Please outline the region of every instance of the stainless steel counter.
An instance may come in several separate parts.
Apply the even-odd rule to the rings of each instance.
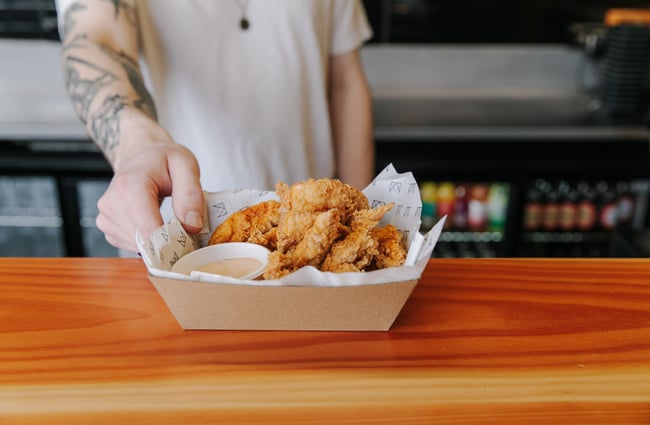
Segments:
[[[368,45],[362,49],[362,58],[373,94],[376,132],[378,138],[399,133],[407,137],[425,134],[429,137],[505,137],[527,135],[574,135],[582,133],[597,138],[602,135],[626,137],[642,135],[647,131],[641,123],[611,123],[602,117],[595,92],[598,82],[598,67],[579,50],[564,46],[462,46]],[[60,59],[60,43],[53,41],[0,39],[0,121],[0,140],[87,140],[86,133],[79,121],[65,92]]]
[[[599,64],[577,48],[559,45],[535,46],[369,45],[362,50],[362,57],[373,93],[376,133],[379,140],[399,134],[406,138],[484,138],[490,140],[497,138],[545,138],[549,140],[581,137],[587,139],[648,137],[643,119],[635,117],[625,120],[609,118],[602,109],[599,94],[600,75]]]
[[[0,141],[35,140],[87,140],[85,131],[74,111],[65,91],[60,58],[60,43],[53,41],[0,39],[0,103]]]

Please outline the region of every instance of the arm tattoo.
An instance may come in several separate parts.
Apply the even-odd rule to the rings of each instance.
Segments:
[[[98,45],[99,50],[120,65],[125,73],[134,95],[113,93],[102,96],[101,104],[95,110],[91,110],[91,106],[100,102],[99,93],[106,87],[121,81],[121,76],[101,66],[75,55],[74,49],[88,49],[88,34],[76,34],[67,41],[66,37],[71,35],[77,23],[75,19],[77,13],[86,9],[86,6],[76,1],[67,9],[64,19],[63,37],[65,41],[63,45],[66,87],[76,112],[89,131],[90,135],[107,155],[117,147],[120,137],[120,112],[131,105],[156,120],[157,116],[154,101],[147,89],[139,68],[137,61],[122,51],[118,51],[106,45]],[[132,27],[136,26],[136,14],[135,7],[125,0],[101,0],[113,4],[115,20],[122,16]]]
[[[101,106],[89,116],[91,106],[101,89],[119,80],[118,76],[105,69],[74,56],[66,56],[66,79],[67,89],[77,113],[84,124],[90,123],[90,130],[91,136],[105,153],[109,153],[119,144],[120,132],[119,114],[126,106],[134,106],[156,120],[156,111],[153,99],[147,89],[138,68],[137,62],[124,53],[116,51],[105,46],[100,46],[101,50],[112,58],[122,66],[132,87],[137,96],[130,102],[126,95],[113,94],[106,97],[103,101]],[[87,78],[81,78],[79,74],[82,68]]]
[[[157,119],[157,114],[154,101],[146,87],[145,83],[136,61],[123,52],[118,52],[105,46],[101,46],[102,50],[122,65],[131,85],[138,96],[133,105],[147,114],[155,120]]]
[[[135,14],[135,8],[130,4],[123,0],[102,0],[108,2],[112,4],[114,8],[114,18],[117,19],[122,11],[125,18],[131,25],[134,25],[136,21]]]
[[[67,9],[64,16],[63,25],[63,31],[60,39],[65,40],[66,36],[72,31],[76,24],[76,22],[73,15],[88,8],[86,6],[78,2],[73,2]],[[103,0],[103,1],[112,3],[114,8],[114,16],[116,20],[119,16],[122,11],[123,15],[127,21],[131,26],[135,26],[136,20],[136,12],[134,7],[123,0]]]
[[[116,81],[117,77],[112,73],[82,59],[74,56],[67,56],[65,62],[65,75],[66,87],[73,104],[74,109],[84,124],[86,124],[88,119],[88,113],[90,106],[100,89]],[[89,76],[84,78],[80,76],[80,69],[84,69]]]
[[[86,42],[88,38],[87,34],[77,34],[70,39],[71,40],[66,40],[62,46],[62,50],[65,54],[69,50],[73,48],[84,48]]]
[[[119,142],[120,132],[120,127],[119,114],[127,105],[125,97],[118,95],[111,95],[105,99],[102,105],[93,115],[91,119],[91,123],[92,135],[99,144],[103,152],[108,153],[117,147]]]
[[[64,41],[66,37],[70,33],[77,23],[74,19],[73,15],[80,11],[85,10],[86,6],[77,2],[75,2],[70,5],[66,11],[64,16],[63,31],[61,37]]]

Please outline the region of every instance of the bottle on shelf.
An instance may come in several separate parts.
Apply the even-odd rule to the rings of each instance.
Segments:
[[[578,209],[579,195],[576,185],[572,184],[567,181],[560,181],[558,184],[558,190],[560,198],[559,203],[559,212],[558,227],[561,232],[561,238],[563,243],[564,257],[578,257],[582,256],[581,242],[578,238],[576,231]]]
[[[529,184],[526,188],[523,210],[522,226],[524,232],[521,236],[523,244],[521,252],[517,255],[524,257],[541,257],[545,256],[545,246],[539,241],[535,239],[539,236],[535,233],[540,231],[542,227],[544,207],[543,200],[543,193],[536,181],[535,184]]]
[[[601,254],[597,241],[598,235],[598,206],[597,193],[594,185],[586,181],[580,181],[577,186],[580,197],[578,204],[576,226],[582,240],[581,247],[581,256],[586,257],[599,257]]]
[[[438,186],[436,194],[436,210],[437,218],[440,219],[445,216],[447,216],[444,227],[445,229],[449,229],[452,225],[453,219],[453,212],[455,196],[455,185],[450,182],[441,182]]]
[[[547,232],[552,232],[556,231],[559,225],[559,192],[553,187],[549,187],[545,194],[543,213],[542,228]]]
[[[471,231],[478,232],[482,232],[486,231],[488,222],[487,199],[488,197],[488,185],[481,183],[476,183],[471,186],[470,191],[468,205],[468,226]]]
[[[490,185],[488,193],[487,209],[488,215],[488,229],[492,232],[504,233],[507,215],[507,209],[509,197],[509,187],[507,184],[494,182]]]
[[[605,181],[599,181],[596,185],[598,205],[597,206],[597,223],[600,229],[606,232],[611,231],[617,227],[618,221],[618,205],[616,193],[610,185]]]
[[[556,235],[559,219],[559,195],[556,187],[550,181],[540,178],[535,181],[535,186],[541,194],[541,222],[538,231],[531,236],[531,240],[534,244],[537,255],[546,257],[553,256],[559,256],[562,254],[556,251],[562,246],[556,243],[557,233]]]
[[[597,196],[597,227],[599,231],[597,241],[593,242],[598,246],[598,257],[609,257],[612,234],[618,224],[618,205],[616,193],[613,187],[605,181],[600,181],[596,183]]]
[[[421,184],[420,190],[422,205],[421,221],[422,221],[421,227],[423,231],[427,231],[435,225],[437,216],[436,209],[436,198],[437,188],[434,182],[427,181]]]
[[[577,214],[579,195],[575,186],[566,181],[561,181],[558,185],[558,192],[560,197],[559,202],[559,217],[558,224],[561,231],[568,232],[575,230],[576,226]]]
[[[617,199],[618,228],[628,228],[633,226],[636,206],[636,198],[630,186],[630,183],[626,181],[619,181],[616,186]]]
[[[530,232],[539,230],[541,228],[543,213],[542,192],[535,186],[527,187],[525,204],[523,208],[523,226],[524,230]]]
[[[467,230],[468,224],[468,200],[469,194],[467,185],[463,183],[458,183],[454,189],[455,197],[453,206],[452,219],[453,228],[459,231],[463,231]]]
[[[596,226],[597,218],[596,195],[594,188],[586,181],[581,181],[577,184],[577,188],[579,195],[577,210],[576,228],[582,232],[587,232],[593,230]]]

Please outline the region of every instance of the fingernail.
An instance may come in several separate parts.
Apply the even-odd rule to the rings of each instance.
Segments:
[[[190,211],[188,212],[187,212],[184,218],[184,223],[187,225],[197,228],[202,228],[203,224],[203,220],[202,215],[195,211]]]

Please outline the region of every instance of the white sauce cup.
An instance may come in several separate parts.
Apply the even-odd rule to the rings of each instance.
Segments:
[[[267,248],[257,244],[242,242],[230,242],[212,245],[198,249],[180,258],[172,267],[171,271],[174,272],[189,275],[206,273],[231,277],[247,280],[255,279],[262,275],[268,264],[268,256],[270,252]],[[218,267],[222,268],[226,263],[236,259],[251,259],[256,261],[249,261],[247,265],[241,263],[232,266],[230,272],[236,271],[233,268],[238,268],[239,275],[235,276],[231,273],[218,273],[198,270],[206,267],[210,267],[216,263],[220,263]],[[241,270],[241,267],[246,267],[246,270]]]

